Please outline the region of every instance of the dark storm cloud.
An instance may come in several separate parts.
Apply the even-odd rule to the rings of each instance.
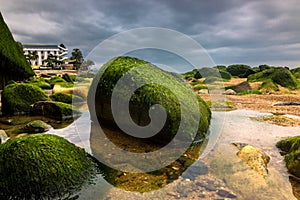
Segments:
[[[116,33],[134,28],[150,26],[170,28],[188,35],[197,41],[208,50],[214,61],[218,64],[244,63],[252,65],[263,63],[268,63],[276,65],[286,65],[297,66],[300,60],[298,55],[300,51],[300,10],[297,0],[289,0],[285,1],[277,0],[213,0],[207,1],[173,0],[157,1],[130,0],[109,1],[89,0],[85,1],[73,0],[58,1],[26,0],[21,1],[13,0],[0,0],[0,10],[13,33],[15,39],[25,43],[64,43],[71,49],[77,47],[83,50],[86,56],[97,44]]]

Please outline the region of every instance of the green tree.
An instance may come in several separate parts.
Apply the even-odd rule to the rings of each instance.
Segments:
[[[85,62],[84,60],[81,66],[81,70],[88,70],[90,66],[95,65],[95,63],[91,60],[86,60]]]
[[[82,53],[80,50],[81,49],[76,48],[74,50],[73,48],[72,54],[70,58],[71,60],[75,60],[75,61],[74,65],[75,69],[79,69],[79,68],[83,62],[84,61]]]
[[[26,59],[23,52],[23,48],[21,44],[15,41],[0,12],[0,89],[3,89],[7,83],[11,80],[19,81],[24,80],[34,75],[34,73]]]

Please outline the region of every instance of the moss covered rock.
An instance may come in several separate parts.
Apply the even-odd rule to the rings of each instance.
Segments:
[[[300,178],[300,136],[295,136],[297,137],[291,137],[278,142],[276,145],[279,149],[283,151],[282,153],[286,156],[285,157],[286,166],[289,172],[294,175]]]
[[[61,93],[63,92],[57,92],[59,93],[55,93],[50,96],[50,99],[54,101],[63,102],[63,103],[72,104],[73,102],[75,103],[79,103],[85,101],[82,98],[76,95]]]
[[[36,134],[34,135],[26,136],[11,140],[1,145],[0,146],[0,199],[49,199],[62,198],[70,195],[74,192],[80,189],[80,187],[94,176],[95,172],[95,165],[90,156],[82,149],[62,138],[54,135],[42,134]]]
[[[28,123],[22,128],[22,132],[27,133],[42,133],[47,131],[51,129],[52,127],[52,126],[48,124],[43,121],[39,120],[35,120],[33,121]]]
[[[36,86],[31,84],[19,83],[14,83],[16,84],[11,84],[6,86],[3,91],[2,94],[2,112],[6,114],[28,113],[30,110],[30,106],[34,103],[40,101],[44,101],[48,98],[44,91],[40,88]]]
[[[260,72],[259,72],[249,76],[248,79],[249,82],[264,81],[268,81],[266,80],[271,79],[273,82],[278,84],[284,87],[291,89],[298,89],[299,87],[299,82],[289,70],[285,68],[281,67],[273,67]]]
[[[93,82],[89,94],[89,108],[95,107],[95,111],[90,109],[92,117],[96,116],[100,122],[111,123],[114,127],[116,124],[111,109],[112,92],[120,78],[124,76],[126,73],[131,75],[132,82],[122,85],[124,86],[118,93],[118,98],[122,99],[122,96],[133,86],[130,84],[136,84],[137,82],[141,82],[145,83],[134,92],[131,97],[129,103],[130,112],[131,116],[124,116],[124,119],[131,117],[134,122],[140,126],[145,126],[150,123],[149,110],[154,104],[158,104],[165,108],[167,115],[166,123],[160,132],[151,138],[152,139],[164,143],[171,140],[176,134],[182,119],[181,112],[181,106],[189,110],[189,116],[183,116],[185,122],[187,123],[184,130],[187,137],[193,134],[191,130],[196,118],[200,116],[200,120],[196,122],[199,126],[198,127],[197,136],[201,138],[205,137],[207,131],[209,126],[211,115],[210,110],[204,101],[194,94],[194,93],[191,89],[187,87],[185,83],[171,74],[160,69],[152,64],[136,58],[121,56],[111,60],[101,68]],[[156,82],[163,81],[168,84],[168,87],[172,87],[172,89],[176,90],[176,94],[166,87],[156,83]],[[198,98],[198,103],[190,102],[192,101],[190,97]],[[200,113],[196,112],[195,106],[198,104]],[[181,102],[176,98],[179,97],[184,100]],[[123,113],[122,107],[118,112]],[[96,99],[92,99],[94,93]],[[91,105],[94,101],[96,105]]]
[[[34,103],[31,108],[30,113],[33,116],[44,116],[52,119],[61,120],[67,120],[75,118],[79,116],[80,115],[80,111],[76,110],[72,105],[60,102],[44,101],[39,101],[41,102]]]
[[[26,59],[24,55],[23,50],[22,44],[15,41],[0,12],[0,90],[2,90],[5,86],[9,80],[21,81],[34,75],[34,73]]]

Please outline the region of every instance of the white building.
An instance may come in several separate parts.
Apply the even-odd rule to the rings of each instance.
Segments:
[[[47,66],[47,62],[46,61],[48,57],[50,54],[56,57],[57,60],[62,61],[66,59],[67,59],[68,49],[62,44],[58,45],[40,44],[24,44],[23,47],[24,55],[27,57],[29,57],[29,59],[33,68],[38,68],[42,66]]]

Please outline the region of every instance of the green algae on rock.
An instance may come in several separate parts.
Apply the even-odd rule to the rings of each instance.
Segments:
[[[0,146],[0,199],[42,199],[46,198],[51,199],[69,197],[75,192],[79,190],[82,186],[93,178],[97,171],[94,159],[90,156],[82,149],[62,138],[58,136],[46,134],[34,134],[36,135],[25,136],[8,141]]]
[[[2,93],[2,111],[4,114],[8,114],[29,113],[30,109],[30,106],[34,103],[40,101],[44,101],[48,98],[44,91],[40,88],[36,86],[31,84],[21,83],[12,83],[14,84],[10,84],[5,87]]]
[[[170,73],[162,70],[148,62],[135,58],[125,56],[121,56],[112,59],[103,66],[95,77],[89,92],[89,105],[92,118],[97,118],[100,122],[110,123],[115,126],[117,124],[113,116],[111,108],[111,102],[113,93],[117,84],[120,79],[129,74],[132,78],[126,84],[122,85],[124,87],[116,92],[119,93],[118,97],[127,96],[126,92],[130,91],[132,87],[136,87],[135,83],[145,83],[136,89],[132,95],[129,102],[130,116],[124,116],[124,119],[131,118],[138,126],[147,126],[151,121],[149,115],[149,111],[153,105],[158,104],[162,106],[165,110],[167,115],[166,122],[161,131],[150,139],[167,144],[176,134],[182,121],[186,122],[184,131],[187,137],[191,137],[196,119],[201,118],[197,121],[198,129],[196,134],[198,138],[204,139],[209,126],[211,115],[209,108],[204,101],[194,94],[192,90],[186,86],[186,84]],[[184,108],[189,111],[189,115],[182,116],[182,109]],[[193,98],[199,101],[195,105]],[[119,110],[120,114],[124,111]],[[161,84],[163,81],[165,84]]]
[[[46,101],[40,101],[35,103],[31,106],[30,113],[33,116],[42,116],[47,117],[52,119],[63,120],[67,120],[72,119],[77,117],[81,114],[79,110],[75,109],[72,105],[60,102]]]
[[[300,155],[300,136],[295,136],[297,137],[293,137],[287,138],[278,142],[276,145],[279,149],[283,151],[282,153],[285,157],[286,166],[289,172],[294,175],[300,178],[300,159],[299,161]]]

